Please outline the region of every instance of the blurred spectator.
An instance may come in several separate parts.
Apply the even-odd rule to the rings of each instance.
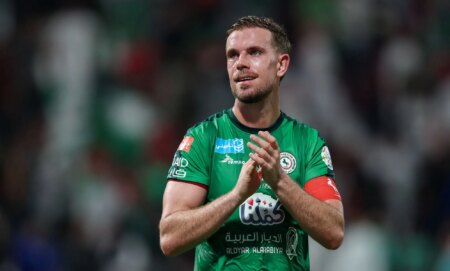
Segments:
[[[88,128],[88,124],[95,79],[95,60],[96,42],[98,35],[98,19],[95,14],[85,9],[63,9],[50,16],[42,31],[42,41],[35,65],[36,79],[41,89],[47,91],[46,95],[52,98],[46,106],[45,116],[47,130],[45,134],[44,145],[40,161],[40,167],[37,178],[38,184],[36,188],[36,211],[42,216],[47,216],[50,221],[61,213],[60,207],[62,187],[66,185],[67,175],[76,160],[80,158],[91,134]]]

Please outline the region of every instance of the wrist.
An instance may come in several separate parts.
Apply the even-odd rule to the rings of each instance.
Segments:
[[[285,186],[287,181],[290,179],[288,175],[283,172],[281,173],[280,174],[278,180],[272,184],[271,183],[272,190],[276,193],[280,190]]]
[[[230,194],[231,199],[234,203],[235,201],[237,205],[239,205],[243,202],[249,197],[242,193],[235,188],[231,190],[229,194]]]

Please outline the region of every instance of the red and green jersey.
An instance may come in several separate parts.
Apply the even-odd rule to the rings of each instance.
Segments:
[[[309,270],[308,236],[282,205],[270,186],[263,180],[258,190],[236,209],[216,233],[196,247],[195,270]],[[237,182],[242,165],[249,159],[250,149],[246,146],[251,134],[256,134],[260,130],[243,126],[236,118],[230,108],[212,116],[189,129],[175,154],[174,159],[167,178],[200,184],[208,189],[206,202],[210,202],[231,190]],[[277,139],[280,149],[280,164],[283,170],[297,183],[302,187],[311,179],[321,176],[328,176],[334,179],[334,174],[330,156],[327,146],[316,130],[281,113],[280,117],[272,127],[266,129]]]

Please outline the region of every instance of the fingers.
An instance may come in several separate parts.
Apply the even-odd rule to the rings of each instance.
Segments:
[[[271,145],[265,140],[255,135],[251,135],[250,138],[252,141],[259,145],[259,146],[270,154],[273,151]],[[256,152],[259,150],[257,149],[252,148],[252,150],[254,150]],[[252,144],[253,146],[255,145],[253,144]],[[251,143],[250,141],[249,143]]]
[[[260,136],[265,140],[266,140],[271,147],[275,150],[278,150],[278,144],[275,137],[274,137],[267,131],[259,131],[258,134]]]
[[[250,158],[245,162],[241,170],[238,180],[234,189],[238,194],[242,200],[244,200],[254,193],[259,187],[261,182],[261,178],[259,178],[256,168],[257,166],[256,162]]]
[[[262,165],[266,163],[267,163],[265,159],[264,161],[263,157],[262,159],[260,155],[254,153],[250,153],[249,155],[251,159],[255,162],[260,165]]]
[[[244,178],[252,177],[256,171],[256,167],[257,165],[255,161],[252,159],[250,157],[248,161],[244,163],[243,167],[241,168],[240,179],[242,178],[246,179]]]
[[[248,142],[247,145],[248,147],[261,157],[267,161],[278,152],[278,144],[276,140],[269,132],[265,131],[261,131],[257,134],[261,137],[259,137],[255,135],[251,135],[250,138],[253,142]],[[255,142],[256,144],[252,143]]]
[[[252,171],[256,168],[256,162],[252,159],[251,158],[243,165],[243,169],[247,170],[245,171],[249,173]]]
[[[250,153],[250,158],[254,160],[258,165],[263,165],[268,168],[272,168],[277,162],[279,155],[278,144],[276,140],[269,132],[265,131],[261,131],[257,134],[260,136],[252,135],[251,134],[250,139],[254,142],[248,142],[247,145],[250,149],[254,151],[254,153]]]
[[[280,176],[279,159],[279,147],[277,141],[269,132],[265,131],[261,131],[256,135],[251,135],[250,138],[252,142],[248,142],[247,145],[252,151],[249,155],[251,160],[255,161],[256,165],[259,165],[261,169],[259,173],[264,180],[270,184],[275,185],[278,180]]]
[[[265,160],[270,160],[270,155],[269,151],[268,151],[262,147],[258,147],[258,146],[251,142],[249,142],[248,141],[247,146],[256,153],[253,154],[257,154],[256,157],[259,157]],[[252,154],[254,153],[250,153],[250,157]],[[260,162],[262,161],[258,161],[256,162]]]
[[[251,134],[250,139],[259,145],[263,148],[265,148],[267,151],[272,152],[275,150],[278,150],[279,148],[276,138],[272,136],[269,132],[265,131],[259,131],[258,134],[258,136],[254,135],[252,135]]]

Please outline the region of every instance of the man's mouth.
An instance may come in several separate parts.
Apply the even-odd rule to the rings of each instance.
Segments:
[[[256,76],[241,76],[237,78],[236,81],[237,82],[241,82],[250,81],[256,78]]]

